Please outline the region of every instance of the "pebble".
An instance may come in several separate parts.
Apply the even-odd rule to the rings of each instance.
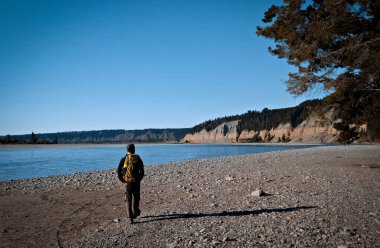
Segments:
[[[352,159],[361,159],[355,152],[357,148],[365,159],[372,159],[380,153],[379,149],[374,153],[366,153],[367,146],[353,147],[340,147],[330,146],[299,150],[242,156],[226,159],[217,158],[152,166],[147,166],[146,172],[147,176],[142,183],[142,216],[135,222],[142,222],[131,226],[128,222],[108,217],[115,224],[111,225],[102,222],[92,226],[87,226],[75,236],[69,237],[69,222],[62,226],[62,247],[128,247],[132,244],[136,247],[228,247],[374,247],[379,243],[377,228],[378,210],[373,196],[377,194],[379,170],[372,170],[368,173],[362,169],[360,174],[357,173],[358,167],[352,167],[329,161],[337,154],[343,158]],[[34,180],[18,180],[1,184],[1,193],[7,196],[22,189],[33,197],[32,188],[38,195],[59,187],[63,193],[68,188],[95,193],[99,190],[111,189],[105,193],[102,202],[110,202],[109,211],[124,209],[124,201],[115,200],[118,191],[122,192],[115,175],[107,171],[88,173],[79,173],[62,177],[53,177]],[[253,198],[262,196],[263,190],[274,194],[257,200]],[[75,209],[84,204],[67,205]],[[48,199],[58,199],[62,197],[58,194]],[[3,232],[14,232],[14,229],[6,228]],[[312,164],[318,159],[322,159],[319,165]],[[173,219],[165,219],[171,212]],[[359,228],[360,232],[352,226],[353,222]],[[8,214],[3,212],[2,216],[6,219]],[[280,162],[272,165],[270,160]],[[84,218],[80,213],[74,217]],[[235,169],[231,173],[231,165]],[[252,194],[257,190],[260,194]],[[260,181],[259,170],[262,176]]]
[[[227,235],[226,237],[224,237],[222,241],[225,242],[229,241],[233,241],[234,239],[229,238]]]
[[[252,192],[251,191],[251,196],[256,197],[260,197],[264,195],[264,193],[261,189],[257,189],[259,190],[256,190]]]
[[[174,248],[178,246],[178,243],[176,242],[172,242],[174,243],[170,243],[165,246],[169,248]]]
[[[354,228],[349,228],[348,227],[344,228],[341,232],[341,234],[349,236],[355,236],[356,234],[356,229]]]
[[[234,178],[230,176],[226,176],[225,179],[225,180],[229,181],[233,181],[234,179]]]
[[[216,240],[212,240],[212,244],[215,245],[219,244],[220,242]]]

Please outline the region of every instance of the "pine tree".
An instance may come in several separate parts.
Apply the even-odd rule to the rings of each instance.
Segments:
[[[263,27],[258,27],[257,34],[274,40],[277,46],[269,48],[270,53],[280,58],[286,59],[289,64],[294,66],[299,70],[294,73],[289,73],[289,78],[287,82],[288,91],[292,94],[299,95],[321,86],[328,92],[332,92],[326,100],[328,104],[333,105],[338,112],[338,117],[349,123],[359,125],[363,123],[369,123],[368,128],[379,126],[380,102],[380,1],[356,0],[315,0],[311,1],[297,0],[284,0],[284,5],[270,7],[265,14],[263,22],[270,25]],[[372,122],[377,119],[377,123]]]
[[[37,141],[36,136],[33,131],[31,135],[30,142],[31,144],[35,144]]]

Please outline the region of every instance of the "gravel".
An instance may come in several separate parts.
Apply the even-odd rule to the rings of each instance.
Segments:
[[[123,198],[123,185],[119,183],[115,172],[110,170],[34,179],[16,180],[0,183],[1,222],[0,227],[1,247],[43,247],[47,246],[60,247],[348,247],[380,247],[380,145],[354,145],[318,147],[232,157],[201,159],[156,165],[146,167],[146,175],[142,183],[141,215],[132,226],[127,220]]]

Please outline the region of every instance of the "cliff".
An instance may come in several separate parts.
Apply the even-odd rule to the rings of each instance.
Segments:
[[[127,131],[124,133],[115,137],[115,141],[116,140],[120,142],[129,142],[133,141],[134,142],[156,142],[175,141],[179,141],[182,137],[177,135],[171,130],[152,130],[149,129],[144,131],[146,132]]]
[[[256,142],[260,141],[273,142],[277,142],[281,141],[303,143],[328,143],[337,141],[338,131],[333,126],[335,122],[340,121],[334,119],[334,114],[332,110],[324,114],[322,118],[315,115],[311,115],[298,125],[299,126],[294,127],[289,123],[281,123],[276,127],[268,130],[264,129],[258,130],[241,130],[239,133],[239,120],[235,121],[226,122],[209,131],[202,130],[193,134],[190,133],[185,135],[181,142],[199,143],[222,143],[229,142],[233,143],[240,142],[242,143],[247,142]],[[365,132],[366,127],[364,126],[362,128]]]
[[[238,123],[240,121],[229,121],[231,122],[226,122],[221,124],[215,128],[209,131],[205,129],[202,130],[193,134],[186,134],[184,138],[180,141],[182,142],[201,143],[216,143],[214,142],[223,143],[227,143],[236,142],[238,137],[238,129],[237,131]]]

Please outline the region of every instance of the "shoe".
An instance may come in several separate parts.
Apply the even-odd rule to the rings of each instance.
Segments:
[[[134,219],[138,217],[141,213],[141,211],[138,211],[134,213],[133,216]]]
[[[133,222],[133,218],[130,218],[130,224],[131,224],[135,223]]]

